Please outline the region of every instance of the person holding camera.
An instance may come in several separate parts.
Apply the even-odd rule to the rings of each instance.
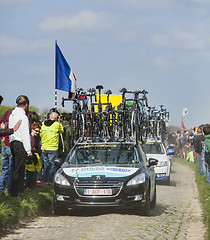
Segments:
[[[64,130],[62,125],[59,120],[58,122],[59,114],[56,112],[51,112],[50,115],[50,119],[47,120],[43,122],[41,128],[40,132],[41,142],[42,155],[44,162],[44,182],[46,183],[50,183],[50,185],[53,181],[54,174],[55,174],[58,168],[58,167],[53,164],[54,160],[59,157],[58,156],[59,136],[59,134],[64,132]]]

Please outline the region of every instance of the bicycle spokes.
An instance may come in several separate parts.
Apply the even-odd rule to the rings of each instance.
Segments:
[[[112,100],[111,102],[109,97],[113,94],[111,90],[106,90],[102,96],[103,85],[97,85],[96,88],[89,88],[87,92],[80,88],[76,89],[75,99],[62,98],[62,106],[64,106],[65,101],[73,101],[72,112],[72,118],[70,124],[72,131],[72,144],[79,140],[77,139],[96,141],[138,141],[145,142],[149,138],[165,140],[167,132],[166,126],[169,119],[169,113],[162,104],[159,108],[148,106],[148,100],[147,96],[148,92],[146,90],[138,91],[139,90],[129,91],[125,88],[121,88],[120,92],[122,96],[122,100],[117,106],[113,106]]]

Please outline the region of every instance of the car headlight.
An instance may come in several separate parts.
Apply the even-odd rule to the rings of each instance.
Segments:
[[[61,185],[66,186],[70,186],[70,184],[68,180],[63,176],[59,173],[58,172],[55,176],[54,181],[55,183]]]
[[[141,184],[145,182],[145,174],[143,173],[140,174],[131,179],[127,184],[127,186],[136,185],[137,184]]]
[[[157,167],[164,167],[168,165],[167,161],[163,161],[161,162],[159,161],[157,165]]]

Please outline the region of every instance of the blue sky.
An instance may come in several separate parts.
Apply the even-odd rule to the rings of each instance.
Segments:
[[[112,89],[114,94],[119,94],[120,87],[125,87],[129,90],[141,90],[145,89],[148,91],[149,105],[154,106],[164,105],[170,112],[171,124],[180,126],[183,107],[187,108],[189,113],[184,118],[184,123],[187,128],[210,122],[210,96],[209,92],[210,88],[210,0],[87,0],[79,0],[75,1],[63,0],[0,0],[0,70],[1,94],[4,98],[3,104],[14,106],[17,95],[24,94],[29,96],[31,104],[42,110],[54,107],[55,57],[55,39],[77,78],[77,86],[86,90],[99,84],[103,85],[105,89]],[[58,107],[61,108],[61,97],[68,97],[66,92],[58,91]],[[65,110],[70,110],[70,105],[66,104]]]

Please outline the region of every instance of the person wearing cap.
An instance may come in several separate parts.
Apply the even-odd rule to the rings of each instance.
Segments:
[[[28,111],[29,105],[29,101],[28,97],[24,95],[20,95],[16,100],[17,106],[12,112],[9,118],[9,128],[13,128],[18,121],[22,119],[22,121],[21,125],[17,131],[12,134],[9,138],[10,142],[10,146],[12,154],[13,160],[13,174],[11,186],[11,194],[9,194],[13,197],[17,197],[19,193],[20,192],[24,191],[24,179],[25,165],[27,157],[32,155],[31,150],[30,138],[29,125],[29,121],[27,115],[26,115]]]

